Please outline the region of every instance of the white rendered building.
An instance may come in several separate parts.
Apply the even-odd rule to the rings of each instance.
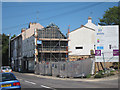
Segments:
[[[69,33],[69,43],[68,43],[70,54],[69,52],[69,57],[70,61],[72,59],[78,59],[82,57],[84,58],[88,58],[91,54],[91,51],[94,51],[95,45],[95,30],[97,26],[93,23],[92,24],[92,20],[91,17],[88,17],[88,23],[84,24],[86,25],[80,25],[82,26],[74,30]]]

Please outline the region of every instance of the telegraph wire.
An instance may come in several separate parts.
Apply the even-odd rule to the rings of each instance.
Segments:
[[[38,22],[38,21],[44,21],[44,20],[47,20],[52,18],[55,18],[60,16],[64,16],[64,15],[73,14],[77,12],[79,12],[89,8],[88,9],[92,7],[94,7],[101,4],[103,4],[104,2],[99,2],[97,4],[96,3],[82,8],[79,8],[68,12],[63,13],[56,15],[47,18],[39,19],[34,22]],[[4,29],[7,30],[7,29],[15,28],[20,26],[28,25],[30,23],[20,24],[20,25],[12,26],[12,27],[3,28]],[[74,12],[74,13],[73,12]]]
[[[20,15],[21,14],[10,17],[3,17],[6,19],[16,18],[26,16],[29,14],[32,15],[33,14],[37,14],[35,13],[39,12],[43,12],[40,14],[45,13],[46,13],[52,10],[50,9],[46,10],[40,10],[42,11],[38,10],[37,11],[37,12],[31,12],[22,14]],[[56,8],[54,9],[53,7],[54,11],[57,10],[69,8],[77,5],[75,4],[76,5],[71,5],[65,6],[61,8],[62,7],[58,8]]]
[[[4,6],[3,4],[3,8],[8,8],[12,7],[10,8],[14,7],[12,8],[17,7],[22,7],[35,6],[41,6],[39,5],[27,5],[15,6]],[[48,4],[44,4],[46,5],[50,5],[48,6],[54,5],[58,5],[56,4],[60,5],[58,4],[64,4],[62,2],[60,3]],[[18,3],[16,2],[15,2],[13,3]],[[33,3],[32,1],[31,3]],[[19,3],[20,3],[20,2],[19,1]],[[49,1],[49,3],[50,3],[50,2]],[[42,3],[42,5],[43,5],[43,4]]]

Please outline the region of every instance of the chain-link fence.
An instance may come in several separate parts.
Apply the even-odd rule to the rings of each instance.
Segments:
[[[95,60],[93,59],[87,59],[85,60],[76,61],[70,62],[49,62],[38,64],[37,64],[35,68],[35,72],[36,74],[47,75],[57,76],[64,77],[78,77],[87,76],[89,74],[94,74],[94,66],[95,66],[94,64]]]

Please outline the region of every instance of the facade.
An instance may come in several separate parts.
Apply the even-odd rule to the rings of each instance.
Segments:
[[[30,23],[28,28],[27,29],[23,29],[21,30],[21,34],[20,34],[16,37],[11,40],[11,62],[13,70],[18,71],[26,71],[30,70],[28,71],[33,71],[34,61],[35,47],[34,42],[35,44],[34,30],[36,29],[40,29],[44,27],[42,26],[38,23]]]
[[[37,34],[36,39],[37,39],[37,43],[36,47],[37,45],[36,51],[37,49],[36,53],[37,51],[37,58],[39,62],[44,61],[57,61],[55,62],[62,61],[66,61],[68,58],[68,49],[67,51],[68,45],[68,39],[63,35],[59,29],[60,28],[56,25],[52,23],[50,25],[44,28],[40,29],[37,30]]]
[[[36,29],[40,29],[44,27],[38,23],[31,23],[30,22],[29,27],[28,29],[22,29],[22,44],[23,42],[22,46],[23,44],[22,49],[22,55],[23,53],[22,58],[22,63],[23,67],[22,65],[22,72],[23,70],[26,71],[33,71],[34,70],[34,66],[35,62],[34,62],[35,48],[35,41],[34,30]]]
[[[11,40],[11,65],[13,70],[18,71],[19,66],[20,68],[22,57],[22,36],[20,33],[19,35]]]
[[[69,33],[69,44],[68,42],[69,47],[69,51],[70,51],[69,55],[69,59],[72,60],[76,60],[81,58],[83,58],[81,59],[88,58],[92,55],[90,54],[94,54],[95,46],[95,31],[97,26],[96,25],[92,23],[92,20],[90,16],[88,19],[88,23],[84,25],[80,25],[82,26],[74,30]]]
[[[58,27],[54,24],[50,24],[49,26],[45,27],[45,28],[38,23],[30,23],[30,24],[28,29],[23,29],[21,30],[21,34],[11,40],[11,54],[12,66],[13,70],[18,71],[34,71],[35,64],[40,62],[42,63],[48,61],[64,61],[68,59],[68,40],[60,31]]]

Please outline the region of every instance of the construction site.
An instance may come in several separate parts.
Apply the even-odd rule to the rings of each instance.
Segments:
[[[65,35],[60,32],[62,31],[60,31],[58,26],[52,23],[50,25],[46,27],[41,29],[37,29],[36,32],[37,32],[36,37],[36,48],[37,52],[36,57],[37,58],[36,61],[39,62],[53,61],[56,62],[60,61],[64,61],[68,60],[68,39]]]

